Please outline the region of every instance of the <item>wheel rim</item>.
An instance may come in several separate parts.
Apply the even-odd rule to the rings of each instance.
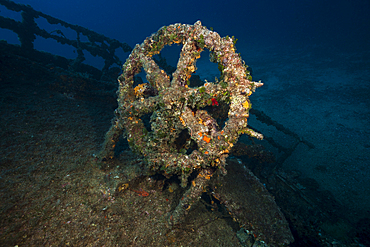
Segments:
[[[123,73],[119,78],[118,102],[117,117],[126,131],[128,141],[132,149],[145,157],[151,169],[156,171],[162,170],[165,175],[181,174],[183,187],[187,184],[187,179],[193,170],[211,166],[219,167],[225,174],[225,160],[230,150],[241,134],[246,133],[261,140],[263,136],[246,127],[251,105],[249,97],[256,87],[261,86],[262,83],[249,81],[250,77],[243,60],[235,52],[233,39],[228,37],[221,38],[217,33],[207,29],[198,21],[194,25],[176,24],[163,27],[154,34],[144,40],[142,44],[136,46],[123,66]],[[213,62],[217,62],[221,70],[222,80],[214,83],[208,83],[196,88],[187,87],[187,82],[196,68],[196,62],[204,48],[211,52]],[[172,79],[153,61],[152,56],[160,53],[164,46],[173,44],[178,42],[183,45],[177,67]],[[224,129],[217,129],[216,120],[212,118],[208,112],[200,109],[215,103],[228,102],[230,107]],[[198,146],[198,150],[193,150],[190,155],[181,153],[174,149],[175,142],[180,132],[186,128]],[[141,72],[142,67],[145,70],[149,84],[134,86],[134,76]],[[151,113],[151,131],[147,131],[141,118],[143,115]],[[144,93],[149,90],[156,91],[155,95],[148,97]]]

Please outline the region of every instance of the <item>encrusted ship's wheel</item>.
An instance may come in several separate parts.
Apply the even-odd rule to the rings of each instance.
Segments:
[[[125,128],[127,139],[132,149],[145,157],[148,164],[152,170],[161,171],[167,175],[178,174],[182,179],[182,186],[186,186],[188,176],[196,169],[200,170],[211,166],[220,168],[225,173],[225,160],[230,149],[237,140],[240,134],[245,133],[258,138],[263,136],[246,127],[251,105],[248,98],[255,89],[263,83],[249,81],[250,77],[247,67],[235,51],[233,39],[228,37],[221,38],[219,34],[204,27],[199,20],[194,25],[176,24],[162,27],[157,32],[146,38],[142,44],[136,46],[123,66],[123,74],[119,77],[118,106],[114,123],[107,135],[103,149],[99,156],[103,159],[113,158],[115,144]],[[196,61],[205,48],[211,52],[211,62],[217,62],[221,71],[221,80],[214,83],[205,83],[202,87],[192,88],[188,87],[188,81],[196,68]],[[172,75],[172,79],[153,61],[152,56],[159,53],[165,45],[170,45],[174,43],[179,43],[183,44],[176,71]],[[207,106],[217,104],[225,101],[229,106],[228,119],[223,129],[219,129],[216,122],[207,111],[201,109]],[[199,150],[194,150],[188,156],[183,150],[179,151],[175,146],[180,133],[187,128],[191,137],[197,144]],[[141,72],[144,67],[148,82],[134,86],[134,76]],[[145,127],[141,117],[152,112],[150,131]]]
[[[198,21],[194,25],[176,24],[162,27],[156,33],[145,39],[143,43],[135,47],[123,66],[123,74],[119,77],[118,106],[113,124],[107,134],[102,150],[99,155],[102,161],[114,158],[114,149],[119,138],[125,129],[128,142],[132,150],[144,156],[148,167],[154,172],[159,172],[167,176],[177,175],[181,177],[182,187],[186,187],[188,183],[188,178],[195,170],[198,174],[176,208],[168,217],[169,226],[179,223],[194,202],[198,200],[213,173],[218,168],[225,174],[225,161],[230,150],[241,134],[245,133],[256,138],[262,139],[262,135],[253,131],[247,127],[247,120],[251,104],[248,98],[256,88],[263,84],[258,82],[252,82],[247,67],[235,51],[234,40],[228,37],[221,38],[219,34],[204,27]],[[221,80],[214,83],[208,83],[196,88],[188,87],[188,81],[196,68],[196,61],[204,49],[209,49],[212,62],[217,62],[221,73]],[[155,63],[151,56],[160,53],[164,46],[179,43],[183,44],[176,71],[172,74],[172,78]],[[216,121],[204,108],[211,105],[218,105],[218,101],[229,106],[228,119],[221,130]],[[198,146],[189,154],[185,153],[188,146],[180,150],[176,147],[180,135],[186,128],[191,138]],[[140,72],[143,67],[149,83],[135,84],[134,77]],[[145,127],[142,117],[150,113],[150,129]]]

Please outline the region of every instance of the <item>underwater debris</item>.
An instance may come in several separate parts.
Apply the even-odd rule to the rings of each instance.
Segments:
[[[243,106],[249,96],[257,87],[262,86],[262,83],[250,81],[243,61],[235,51],[233,39],[228,37],[221,38],[218,33],[208,30],[198,21],[194,25],[176,24],[162,27],[157,32],[145,39],[143,43],[136,46],[123,66],[123,74],[119,77],[118,106],[113,125],[107,134],[100,156],[102,160],[108,160],[113,158],[115,144],[125,129],[131,149],[144,156],[148,165],[152,171],[160,172],[168,176],[175,174],[181,176],[182,186],[186,187],[189,175],[195,170],[199,171],[204,168],[213,165],[217,166],[226,174],[225,161],[228,152],[236,141],[241,133],[247,133],[262,140],[262,135],[253,131],[247,127],[247,121],[249,108]],[[196,69],[195,64],[201,53],[205,48],[211,51],[216,62],[222,65],[223,80],[213,83],[207,83],[198,88],[192,88],[186,87],[186,83]],[[173,80],[153,61],[152,56],[159,53],[165,45],[169,45],[182,42],[183,46],[177,68],[172,75]],[[228,120],[222,130],[217,129],[215,124],[204,125],[199,119],[211,119],[216,122],[207,112],[198,110],[204,107],[218,104],[218,102],[229,102]],[[180,132],[187,128],[192,138],[197,144],[199,148],[188,155],[173,149],[174,144]],[[148,83],[158,91],[158,95],[150,97],[142,97],[141,88],[133,87],[134,81],[134,76],[140,72],[143,67],[146,72]],[[151,122],[151,132],[147,131],[141,119],[142,115],[152,113]],[[198,133],[207,133],[202,139],[198,139]]]
[[[214,174],[219,171],[226,175],[226,158],[241,134],[245,133],[255,138],[262,139],[262,135],[249,128],[247,122],[251,105],[249,97],[256,88],[264,85],[259,82],[252,82],[244,62],[239,55],[235,53],[234,40],[229,37],[221,38],[219,34],[204,27],[198,20],[194,25],[176,24],[163,27],[135,47],[123,66],[123,73],[118,79],[119,84],[118,95],[118,107],[115,111],[116,116],[110,129],[107,133],[103,147],[99,154],[99,159],[103,162],[108,163],[114,159],[114,151],[120,136],[124,133],[132,150],[144,157],[145,165],[152,174],[159,173],[169,178],[176,174],[181,180],[181,187],[186,188],[191,174],[194,178],[177,206],[167,217],[169,227],[181,223],[194,203],[198,201]],[[204,49],[208,49],[211,53],[211,60],[218,63],[221,70],[221,80],[214,83],[208,82],[197,88],[188,88],[188,82],[192,74],[196,69],[196,61]],[[169,75],[157,65],[152,56],[159,53],[165,45],[170,45],[178,42],[183,45],[178,63],[171,80]],[[216,120],[204,109],[220,105],[228,105],[228,119],[221,130],[218,125]],[[144,93],[144,85],[134,86],[134,77],[140,72],[142,68],[146,71],[148,83],[145,87],[152,87],[157,93],[149,95]],[[190,150],[190,141],[179,150],[175,148],[180,135],[184,129],[188,131],[191,140],[197,147],[188,154],[182,150]],[[145,126],[142,117],[151,113],[149,131]]]
[[[119,138],[125,131],[130,146],[132,150],[144,156],[147,165],[151,171],[161,173],[167,177],[174,175],[180,176],[182,188],[187,186],[189,176],[194,172],[201,174],[209,167],[217,167],[226,175],[225,161],[231,148],[238,139],[241,133],[246,133],[262,140],[262,135],[248,128],[247,123],[249,107],[245,107],[245,102],[249,102],[248,97],[256,88],[264,84],[250,81],[244,63],[241,58],[235,51],[233,39],[228,37],[221,38],[218,33],[209,30],[198,21],[194,25],[176,24],[162,27],[157,32],[146,38],[142,44],[136,46],[123,66],[123,74],[119,77],[118,106],[113,124],[108,132],[99,156],[102,161],[108,161],[114,158],[114,149]],[[213,54],[212,59],[222,67],[222,80],[214,83],[206,83],[198,88],[187,87],[187,82],[196,68],[195,64],[201,53],[206,48]],[[155,63],[151,56],[159,53],[165,45],[169,45],[182,42],[183,46],[177,67],[170,82],[170,76]],[[214,119],[205,110],[197,110],[207,106],[218,105],[219,102],[228,102],[229,106],[228,119],[223,129],[219,129]],[[173,148],[180,132],[185,129],[189,131],[191,139],[197,143],[198,149],[189,154],[185,154]],[[149,85],[157,90],[158,94],[150,97],[142,94],[142,86],[133,87],[134,83],[134,76],[140,72],[143,67],[146,72]],[[151,112],[151,132],[146,129],[140,117]],[[198,197],[197,193],[191,193],[191,201]],[[175,212],[173,218],[182,217],[180,212]],[[173,222],[180,222],[178,218]],[[202,138],[198,137],[202,132]]]

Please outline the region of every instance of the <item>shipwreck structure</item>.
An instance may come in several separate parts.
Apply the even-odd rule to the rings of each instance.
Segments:
[[[0,0],[0,4],[6,7],[8,10],[21,13],[22,21],[17,21],[11,18],[0,16],[0,28],[11,30],[18,35],[20,43],[20,47],[13,47],[15,52],[34,60],[38,58],[38,62],[47,61],[63,68],[70,66],[77,71],[99,74],[102,79],[111,66],[115,64],[121,66],[122,63],[116,54],[117,49],[121,49],[125,52],[129,52],[132,48],[126,43],[123,43],[115,39],[112,39],[81,26],[71,24],[41,12],[34,10],[30,5],[17,4],[8,0]],[[69,60],[63,57],[57,56],[48,56],[48,54],[38,52],[34,47],[33,43],[37,36],[47,39],[52,39],[61,44],[70,46],[76,49],[77,56],[74,60]],[[89,52],[94,56],[101,57],[104,61],[104,66],[100,69],[100,73],[84,64],[85,58],[83,51]],[[39,26],[36,21],[38,18],[42,18],[57,29],[49,32]],[[74,31],[76,35],[75,38],[68,38],[64,35],[63,31],[59,29],[59,25],[71,31]],[[88,41],[81,41],[82,36],[86,37]]]
[[[175,227],[183,222],[190,210],[194,206],[205,191],[226,208],[231,215],[245,230],[249,242],[261,246],[276,246],[289,244],[293,239],[288,224],[273,198],[255,175],[247,168],[239,166],[235,159],[227,159],[230,154],[237,155],[245,154],[263,159],[269,158],[257,148],[250,146],[244,147],[237,144],[238,139],[244,133],[255,139],[264,139],[281,154],[271,170],[278,169],[301,142],[310,148],[314,146],[256,109],[251,108],[250,96],[262,83],[253,81],[248,67],[236,51],[234,37],[221,37],[218,33],[204,27],[199,20],[194,25],[176,24],[163,27],[132,49],[128,44],[104,36],[80,26],[73,25],[35,10],[29,6],[15,3],[8,0],[0,0],[0,4],[12,11],[21,13],[22,21],[17,21],[7,17],[0,16],[0,28],[11,30],[18,35],[20,45],[11,45],[2,40],[0,48],[30,59],[44,65],[43,74],[52,73],[59,79],[53,82],[53,88],[67,90],[68,95],[80,96],[87,95],[102,99],[117,99],[117,107],[111,128],[107,133],[103,147],[97,157],[99,164],[106,169],[116,169],[109,164],[117,164],[117,147],[121,138],[125,137],[132,151],[144,158],[142,164],[147,176],[160,174],[167,178],[178,177],[184,192],[176,206],[167,217],[168,227]],[[220,78],[214,82],[200,82],[195,86],[189,84],[192,75],[196,70],[196,62],[205,48],[211,52],[210,61],[218,64]],[[54,40],[61,44],[66,44],[76,49],[76,58],[70,59],[35,50],[33,43],[37,36]],[[289,147],[284,147],[277,141],[260,133],[248,124],[249,115],[254,115],[259,122],[272,126],[278,131],[292,137],[293,141]],[[154,58],[165,46],[174,44],[182,45],[179,61],[174,71],[169,71]],[[116,81],[109,76],[112,65],[122,66],[122,62],[116,54],[118,48],[131,53],[123,65],[123,72],[118,79],[118,92]],[[49,32],[39,27],[36,18],[42,18],[52,25],[60,25],[75,32],[75,39],[67,38],[59,28]],[[105,60],[103,68],[95,68],[84,63],[84,50]],[[129,181],[118,181],[115,189],[121,192],[128,188]],[[137,76],[144,69],[148,83],[138,80]],[[232,176],[242,174],[244,180],[235,180]],[[82,36],[87,37],[88,41],[81,41]]]
[[[253,81],[247,66],[235,50],[235,39],[228,37],[221,38],[218,33],[210,30],[197,21],[194,25],[176,24],[163,27],[135,47],[123,66],[123,73],[118,79],[119,84],[118,95],[118,107],[115,112],[116,116],[110,129],[107,133],[103,147],[98,157],[102,162],[108,163],[115,158],[115,149],[120,137],[124,134],[132,150],[144,158],[144,163],[149,174],[162,174],[168,178],[175,175],[181,178],[181,187],[187,188],[176,208],[169,214],[167,219],[170,227],[181,223],[190,209],[199,199],[211,181],[222,183],[219,177],[212,180],[212,176],[219,173],[227,175],[226,159],[241,134],[246,134],[254,138],[263,139],[263,135],[248,127],[247,122],[251,105],[249,97],[262,83]],[[267,212],[258,220],[249,213],[238,213],[242,222],[250,216],[249,223],[257,226],[259,232],[263,232],[258,239],[270,245],[288,244],[293,240],[287,222],[272,198],[251,172],[246,174],[250,186],[249,198],[256,202],[250,209],[257,207]],[[192,73],[196,71],[196,62],[205,48],[211,52],[210,60],[218,64],[221,74],[220,80],[213,83],[208,82],[198,87],[189,87]],[[173,44],[183,44],[176,71],[169,75],[153,60],[152,56],[160,53],[164,46]],[[227,192],[222,189],[214,192],[218,199],[224,203],[232,213],[243,211],[243,207],[228,198]],[[209,109],[221,105],[226,109],[227,119],[221,128]],[[149,83],[135,83],[135,77],[143,68],[146,73],[146,78]],[[150,115],[150,126],[145,126],[143,118],[148,114]],[[184,143],[179,147],[178,142]]]

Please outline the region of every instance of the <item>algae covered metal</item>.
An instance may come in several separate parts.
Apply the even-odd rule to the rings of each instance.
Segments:
[[[100,160],[107,163],[114,158],[115,148],[121,135],[125,135],[132,150],[144,157],[145,165],[151,174],[162,174],[167,177],[178,176],[181,181],[181,186],[187,189],[177,206],[167,217],[167,222],[171,226],[181,223],[188,211],[200,197],[210,183],[210,178],[218,171],[226,175],[226,159],[231,149],[242,133],[262,140],[262,135],[248,128],[247,122],[251,105],[249,97],[262,83],[253,81],[245,63],[235,51],[235,38],[221,37],[218,33],[203,27],[199,20],[194,25],[176,24],[163,27],[149,37],[141,44],[136,45],[123,66],[123,73],[118,79],[119,84],[118,95],[118,107],[115,111],[116,116],[110,129],[107,133],[106,138],[99,156]],[[208,49],[210,53],[210,61],[218,64],[221,75],[220,79],[213,83],[207,82],[198,87],[189,87],[189,80],[196,69],[196,62],[204,49]],[[152,56],[158,54],[167,45],[176,44],[183,44],[176,70],[170,75],[160,68]],[[218,125],[216,120],[208,110],[219,105],[226,105],[228,110],[227,119],[222,128]],[[144,69],[148,83],[137,83],[135,77]],[[179,149],[177,144],[182,141],[184,131],[187,131],[189,137]],[[150,114],[150,127],[142,119]]]
[[[195,170],[200,170],[210,167],[219,168],[225,173],[225,160],[231,148],[243,132],[262,140],[262,135],[253,131],[247,127],[247,121],[251,104],[248,98],[256,88],[263,84],[259,82],[253,82],[249,80],[250,76],[246,66],[239,54],[235,53],[234,40],[229,37],[221,38],[218,33],[207,29],[198,21],[194,25],[176,24],[162,27],[157,32],[146,38],[142,44],[136,46],[123,66],[123,73],[119,78],[118,105],[114,122],[107,135],[100,157],[105,160],[112,159],[114,155],[114,148],[124,130],[131,149],[144,156],[149,167],[155,171],[160,171],[164,174],[176,174],[181,176],[183,188],[187,185],[189,175]],[[196,70],[196,61],[204,49],[208,49],[211,53],[211,60],[218,63],[222,74],[220,81],[213,83],[206,83],[202,86],[197,88],[191,88],[187,85],[192,73]],[[176,71],[172,74],[172,78],[153,61],[152,56],[159,53],[165,45],[170,45],[174,43],[179,43],[183,44]],[[216,102],[226,102],[229,106],[228,119],[223,129],[218,128],[215,121],[206,110],[199,110]],[[198,149],[189,154],[177,151],[174,147],[180,133],[184,128],[188,130],[192,139],[197,143]],[[142,67],[145,70],[149,84],[134,86],[134,76],[141,72]],[[141,117],[151,112],[151,132],[146,129]]]

